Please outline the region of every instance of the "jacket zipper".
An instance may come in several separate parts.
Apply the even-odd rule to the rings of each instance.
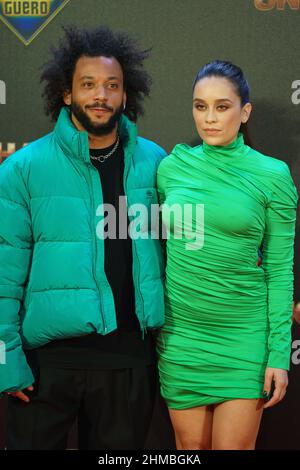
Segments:
[[[97,245],[94,234],[93,236],[93,247],[94,251],[93,262],[93,272],[95,281],[100,295],[101,311],[101,315],[104,327],[104,333],[107,333],[107,327],[103,311],[103,302],[102,293],[97,279],[96,272],[96,265],[97,249]],[[89,163],[88,166],[90,182],[90,190],[92,206],[92,213],[91,222],[92,222],[91,226],[93,229],[94,222],[94,216],[95,210],[93,193],[92,186],[93,188],[92,177],[92,173],[91,173],[93,170],[91,166],[93,164]],[[92,231],[93,235],[94,233],[92,229]]]
[[[134,251],[135,256],[137,263],[137,276],[138,280],[137,285],[137,290],[140,298],[142,309],[142,325],[141,323],[142,331],[142,336],[144,340],[145,331],[146,331],[144,312],[144,304],[142,294],[140,290],[139,280],[140,276],[140,265],[138,256],[137,251],[135,245],[135,241],[131,240]],[[128,166],[127,164],[125,179],[124,177],[125,183],[125,188],[126,197],[128,193],[127,188],[127,182],[129,170],[128,171]],[[127,199],[128,201],[128,196]]]
[[[138,287],[137,285],[139,295],[140,297],[142,308],[142,334],[143,340],[146,330],[144,314],[144,304],[142,295],[140,290],[139,283],[138,281]],[[134,248],[135,255],[137,262],[137,274],[138,280],[139,282],[140,272],[140,267],[139,260],[137,252],[135,245],[135,241],[133,240],[132,240]]]

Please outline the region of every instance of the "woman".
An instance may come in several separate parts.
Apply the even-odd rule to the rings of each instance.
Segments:
[[[286,163],[264,155],[246,145],[241,130],[250,117],[249,87],[241,69],[229,62],[213,61],[202,68],[195,79],[193,91],[193,117],[203,145],[192,148],[184,144],[177,145],[169,156],[163,160],[158,169],[158,187],[163,205],[163,220],[168,229],[166,285],[166,322],[158,338],[159,369],[162,395],[167,402],[178,449],[254,449],[263,410],[281,401],[286,393],[290,355],[293,277],[292,273],[295,220],[297,194]],[[204,204],[204,240],[199,249],[189,249],[184,237],[175,236],[176,221],[170,222],[170,206],[176,204],[183,208],[189,205]],[[262,265],[257,262],[259,249],[262,245]],[[197,221],[192,219],[192,225],[196,227]]]

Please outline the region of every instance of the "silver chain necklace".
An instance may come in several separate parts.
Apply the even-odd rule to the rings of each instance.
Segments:
[[[96,160],[102,163],[106,161],[117,149],[119,145],[119,142],[120,140],[118,135],[117,140],[113,148],[109,153],[105,155],[95,156],[90,155],[90,157],[92,160]]]

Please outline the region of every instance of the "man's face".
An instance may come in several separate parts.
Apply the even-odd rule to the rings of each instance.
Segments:
[[[77,62],[73,77],[72,90],[66,93],[64,97],[65,104],[71,107],[73,122],[79,130],[86,130],[88,133],[99,136],[110,134],[117,126],[118,121],[122,113],[124,104],[126,103],[126,94],[124,90],[123,79],[123,71],[118,61],[113,57],[108,58],[103,56],[95,57],[82,56]]]

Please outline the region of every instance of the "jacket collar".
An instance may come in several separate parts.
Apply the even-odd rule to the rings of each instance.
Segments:
[[[70,157],[80,159],[90,163],[88,133],[85,131],[79,131],[71,121],[69,108],[63,106],[54,129],[54,133],[58,140],[60,146],[66,155]],[[137,137],[137,130],[136,125],[123,114],[122,115],[119,122],[118,131],[124,150],[126,154],[133,154],[136,145]]]

